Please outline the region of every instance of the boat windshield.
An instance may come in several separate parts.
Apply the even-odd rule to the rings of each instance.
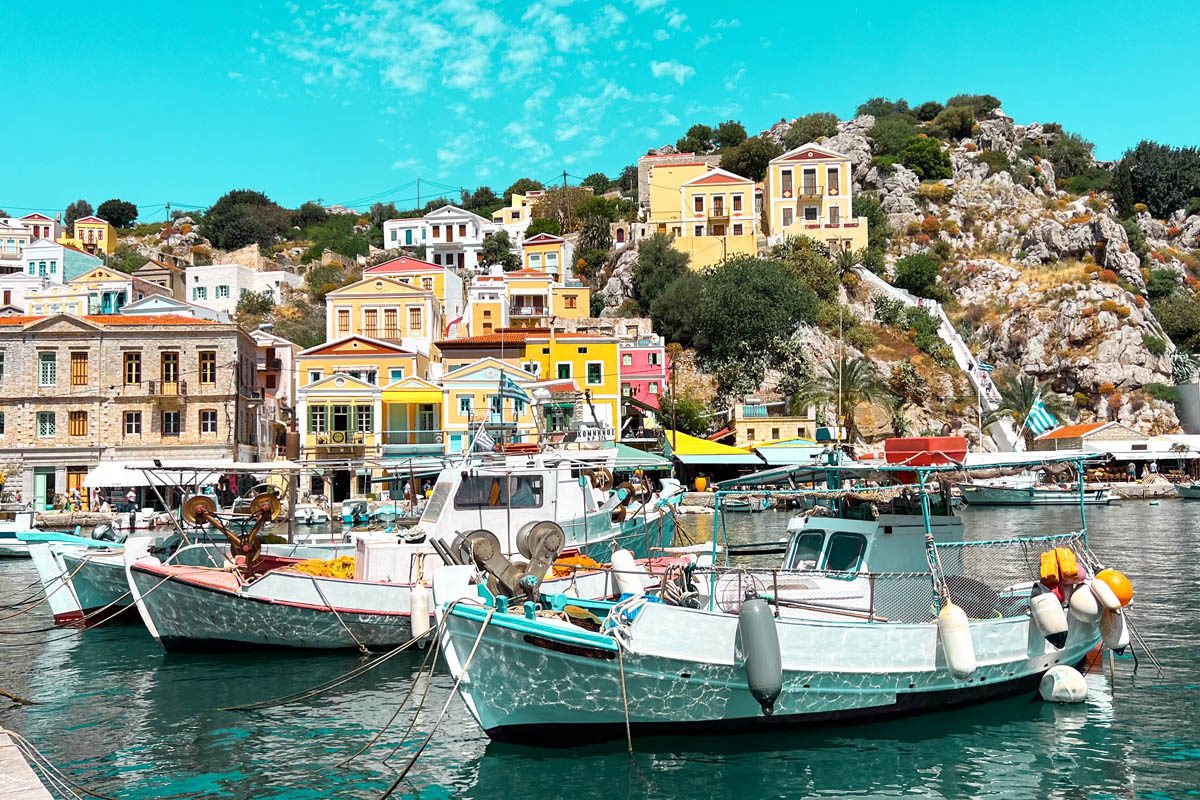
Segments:
[[[827,554],[825,560],[825,569],[832,571],[855,571],[859,568],[867,540],[861,534],[845,533],[838,532],[831,536]]]
[[[518,476],[470,476],[463,479],[456,493],[454,501],[455,509],[494,508],[506,507],[519,508],[538,508],[542,506],[543,490],[542,476],[538,475]]]
[[[790,569],[814,569],[818,561],[824,541],[824,532],[803,532],[798,538],[792,556],[787,566]]]
[[[436,523],[450,495],[452,485],[447,482],[439,482],[435,486],[422,514],[421,520],[432,524]]]

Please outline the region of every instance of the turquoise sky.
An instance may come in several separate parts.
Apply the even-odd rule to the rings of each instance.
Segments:
[[[830,110],[845,118],[870,95],[903,96],[913,103],[963,92],[995,93],[1017,122],[1056,121],[1096,142],[1098,156],[1112,159],[1144,137],[1181,146],[1196,144],[1200,109],[1194,89],[1194,51],[1200,36],[1200,14],[1194,2],[1135,5],[1114,2],[902,3],[677,3],[671,0],[369,2],[147,3],[135,1],[110,5],[68,2],[6,14],[7,90],[6,158],[0,161],[0,207],[12,213],[60,209],[79,196],[97,204],[113,195],[140,205],[143,219],[162,219],[161,203],[202,207],[230,188],[258,188],[286,206],[312,199],[363,207],[378,199],[415,204],[414,178],[424,178],[423,201],[440,186],[506,186],[521,175],[546,180],[601,171],[614,175],[650,147],[673,141],[692,123],[740,119],[753,134],[784,116]]]

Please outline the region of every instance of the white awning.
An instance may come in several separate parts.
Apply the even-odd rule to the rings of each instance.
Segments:
[[[215,484],[224,476],[231,473],[267,473],[277,470],[298,470],[300,465],[289,461],[255,462],[240,462],[198,459],[184,460],[159,460],[161,468],[157,467],[152,459],[124,461],[103,461],[90,471],[82,483],[85,488],[115,488],[145,487],[150,485],[167,486],[205,486]]]

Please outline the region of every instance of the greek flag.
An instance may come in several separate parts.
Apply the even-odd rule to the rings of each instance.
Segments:
[[[476,451],[487,452],[491,452],[495,447],[495,440],[481,425],[474,438],[473,447]]]
[[[1040,393],[1039,393],[1031,407],[1030,411],[1025,423],[1026,426],[1036,437],[1058,425],[1058,420],[1046,409]]]
[[[977,362],[979,370],[982,372],[989,373],[993,372],[995,368],[994,366],[981,361]]]
[[[502,373],[500,384],[499,397],[520,400],[526,403],[531,403],[531,396],[507,374]]]

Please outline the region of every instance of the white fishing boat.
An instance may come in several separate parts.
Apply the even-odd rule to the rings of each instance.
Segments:
[[[314,503],[298,503],[293,512],[297,523],[305,525],[325,525],[329,524],[331,518],[327,510],[321,506]]]
[[[266,555],[257,544],[257,531],[278,513],[279,499],[266,493],[250,502],[254,517],[241,517],[242,530],[232,531],[230,518],[217,512],[210,498],[198,495],[185,503],[182,514],[188,525],[211,523],[230,540],[232,566],[218,568],[167,564],[129,544],[123,553],[128,587],[149,630],[168,651],[253,645],[326,649],[394,646],[430,629],[428,581],[441,566],[462,559],[465,535],[484,526],[504,526],[501,554],[516,556],[549,525],[562,533],[560,552],[605,564],[616,548],[628,549],[643,557],[672,543],[675,529],[674,509],[683,493],[678,483],[667,478],[657,487],[647,480],[613,485],[614,448],[474,455],[456,467],[441,471],[418,523],[403,532],[362,534],[356,541],[352,575],[312,574],[296,560]],[[577,570],[562,583],[587,596],[604,597],[611,578],[602,571]],[[256,530],[244,530],[253,521]]]
[[[1122,603],[1108,583],[1120,586],[1125,577],[1101,569],[1087,545],[1086,530],[1017,539],[984,531],[967,536],[949,501],[932,505],[922,487],[940,473],[958,471],[959,464],[936,464],[936,455],[921,464],[822,467],[831,516],[814,516],[792,537],[782,562],[775,569],[694,569],[658,596],[636,593],[618,602],[588,601],[539,591],[532,581],[514,581],[476,550],[475,565],[444,568],[434,575],[433,589],[443,653],[471,714],[492,739],[565,745],[593,739],[635,735],[749,731],[884,718],[950,708],[1032,691],[1049,667],[1078,664],[1101,641],[1118,650],[1129,644]],[[849,478],[884,480],[906,473],[914,475],[919,487],[841,488]]]
[[[727,512],[744,513],[755,513],[764,511],[768,509],[770,504],[769,500],[766,496],[756,495],[746,495],[744,496],[728,498],[723,501],[723,510]]]
[[[1109,485],[1093,485],[1085,487],[1082,496],[1077,485],[1040,483],[1034,472],[1025,472],[1020,475],[967,482],[959,484],[964,502],[968,505],[981,506],[1033,506],[1056,505],[1106,505],[1121,500]]]

